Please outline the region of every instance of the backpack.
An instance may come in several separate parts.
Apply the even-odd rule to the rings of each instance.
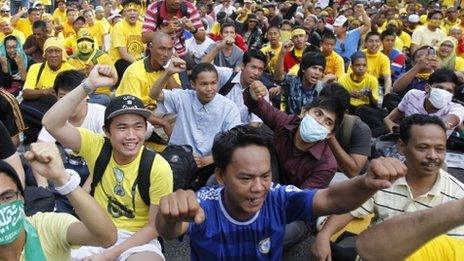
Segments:
[[[145,204],[149,206],[150,204],[149,192],[150,180],[150,175],[152,167],[153,161],[157,153],[145,147],[144,146],[142,153],[141,159],[139,165],[139,169],[137,177],[134,183],[136,183],[141,197]],[[96,161],[91,185],[91,189],[90,193],[93,197],[95,191],[95,187],[99,184],[107,167],[110,160],[112,149],[110,141],[108,138],[105,138],[104,144]]]
[[[168,162],[171,167],[173,174],[174,187],[172,191],[176,191],[178,189],[192,189],[194,186],[194,182],[197,177],[197,166],[193,156],[193,151],[191,146],[187,145],[169,145],[161,154]]]
[[[351,138],[351,134],[356,121],[356,120],[360,118],[358,116],[345,114],[344,116],[342,128],[342,132],[341,143],[344,148],[350,148]]]
[[[160,13],[161,5],[165,3],[162,0],[157,2],[157,11],[156,26],[156,30],[160,29],[159,28],[163,23],[164,18],[160,16]],[[181,15],[182,15],[181,17],[187,16],[188,18],[188,8],[185,2],[181,2],[180,7]]]

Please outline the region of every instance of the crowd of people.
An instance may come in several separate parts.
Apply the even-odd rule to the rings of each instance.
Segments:
[[[165,260],[163,241],[189,236],[191,260],[280,260],[284,252],[309,237],[311,257],[315,260],[464,260],[464,184],[448,172],[445,159],[448,148],[464,153],[464,1],[444,1],[248,0],[157,0],[36,0],[0,1],[0,260]]]

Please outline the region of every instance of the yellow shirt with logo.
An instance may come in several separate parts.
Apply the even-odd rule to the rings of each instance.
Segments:
[[[348,92],[359,91],[366,88],[371,89],[371,91],[375,100],[379,100],[379,86],[377,78],[367,73],[364,76],[360,82],[355,82],[352,78],[350,73],[346,73],[338,79],[338,83],[345,88]],[[364,105],[370,105],[369,98],[370,97],[366,96],[361,99],[350,97],[350,104],[357,107]]]
[[[112,155],[107,167],[100,182],[96,187],[94,197],[98,204],[106,210],[109,208],[109,198],[122,204],[127,210],[135,213],[133,218],[127,217],[113,206],[112,213],[107,213],[118,229],[132,232],[136,232],[147,224],[149,207],[144,202],[139,193],[138,186],[135,185],[136,190],[135,199],[131,196],[132,188],[137,177],[143,146],[134,161],[125,165],[121,165],[116,163]],[[173,178],[171,169],[169,164],[161,155],[157,154],[153,162],[149,180],[150,180],[149,197],[152,205],[158,205],[160,198],[171,193],[173,189]],[[91,175],[93,174],[96,162],[104,143],[104,136],[83,128],[78,128],[81,138],[81,145],[79,155],[85,159],[88,165]],[[118,184],[122,186],[124,192],[123,196],[114,194],[115,189]],[[122,181],[118,183],[117,177],[117,173],[123,173]]]
[[[156,101],[150,98],[149,93],[150,89],[153,85],[156,80],[164,73],[164,70],[149,72],[148,73],[146,69],[144,63],[145,59],[134,62],[134,63],[129,66],[125,72],[117,89],[115,94],[118,96],[128,94],[135,96],[141,99],[146,107],[150,109],[155,109],[156,105]],[[180,79],[178,73],[173,76],[178,83],[180,83]]]
[[[49,68],[47,63],[44,68],[36,85],[37,80],[39,71],[42,63],[38,63],[34,64],[29,68],[24,85],[24,89],[34,89],[39,90],[52,88],[56,77],[59,73],[68,70],[74,69],[74,67],[64,61],[61,66],[56,72]]]
[[[405,260],[408,261],[415,261],[432,260],[451,261],[455,261],[464,260],[464,240],[461,240],[450,237],[450,236],[443,235],[434,239],[419,249]]]
[[[26,38],[33,34],[32,28],[32,24],[28,18],[19,18],[14,27],[23,33],[25,38]]]
[[[325,57],[326,61],[325,69],[324,71],[324,75],[332,74],[336,76],[339,78],[345,73],[344,62],[343,58],[338,54],[336,52],[332,51],[330,55]]]
[[[71,215],[63,213],[54,213],[50,212],[46,213],[39,212],[27,218],[28,220],[37,231],[37,233],[40,239],[41,246],[47,260],[52,261],[70,260],[71,245],[67,242],[67,232],[70,225],[79,221],[77,218]],[[21,260],[25,260],[24,251],[22,254]]]
[[[111,47],[109,51],[109,54],[114,63],[121,58],[118,47],[126,47],[128,54],[132,56],[136,60],[141,59],[144,51],[144,46],[141,35],[142,33],[142,22],[137,21],[135,25],[131,26],[125,19],[114,25],[111,35]]]
[[[261,52],[263,52],[269,58],[270,56],[270,59],[268,59],[268,64],[267,68],[270,73],[274,75],[275,67],[279,53],[280,53],[282,45],[283,44],[279,42],[279,44],[278,48],[271,48],[273,47],[269,44],[261,48]]]
[[[83,70],[86,75],[88,75],[93,67],[96,64],[106,65],[113,66],[113,63],[111,59],[108,54],[104,53],[103,53],[95,59],[89,58],[88,60],[84,61],[81,60],[76,57],[69,57],[68,59],[68,63],[72,65],[77,70]],[[96,89],[95,93],[99,94],[103,94],[110,95],[111,93],[110,86],[106,86],[104,87],[100,87]],[[95,60],[95,64],[93,60]]]

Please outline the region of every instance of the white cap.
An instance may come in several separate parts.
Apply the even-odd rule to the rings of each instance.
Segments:
[[[0,8],[0,10],[9,12],[10,11],[10,7],[6,4],[3,4]]]
[[[343,26],[347,20],[347,18],[343,15],[339,15],[341,16],[337,17],[333,24],[333,26]]]
[[[419,16],[417,14],[413,14],[408,17],[408,21],[412,23],[418,23],[420,20]]]

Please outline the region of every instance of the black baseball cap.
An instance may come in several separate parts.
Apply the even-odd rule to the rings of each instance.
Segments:
[[[120,115],[127,114],[136,114],[141,116],[148,120],[152,114],[152,112],[144,107],[142,100],[137,97],[130,95],[124,95],[113,98],[108,105],[105,110],[105,121]]]

